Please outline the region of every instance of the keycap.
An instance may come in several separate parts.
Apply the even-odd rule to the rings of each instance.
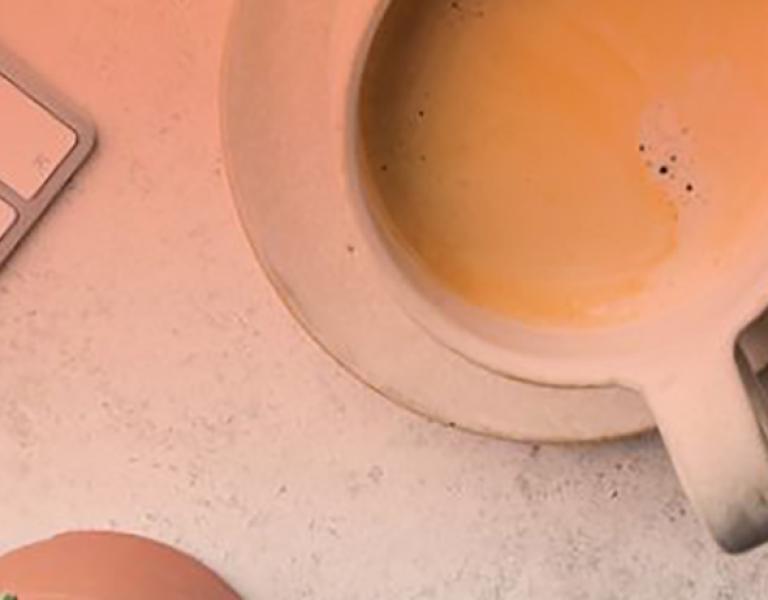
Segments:
[[[30,96],[23,92],[7,78],[0,73],[0,179],[24,199],[29,200],[33,199],[55,170],[74,147],[77,142],[76,133]]]

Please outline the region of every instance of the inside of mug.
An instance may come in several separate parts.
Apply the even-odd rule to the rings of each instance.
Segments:
[[[768,17],[768,5],[757,0],[731,5],[672,0],[655,7],[607,0],[534,2],[394,0],[379,26],[366,57],[357,98],[357,163],[363,186],[366,211],[387,257],[420,295],[476,332],[516,345],[533,343],[544,352],[562,346],[565,332],[582,351],[585,335],[602,351],[614,349],[617,331],[645,331],[649,322],[669,325],[724,312],[764,274],[768,252],[768,99],[768,40],[761,27]]]

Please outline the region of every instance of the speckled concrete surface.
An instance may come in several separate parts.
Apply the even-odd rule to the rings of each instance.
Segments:
[[[389,405],[341,372],[292,322],[253,261],[237,221],[221,170],[217,107],[218,68],[229,4],[221,0],[181,1],[0,0],[0,40],[89,110],[101,128],[100,153],[0,277],[0,463],[3,491],[0,503],[0,551],[70,528],[120,528],[174,543],[200,557],[227,577],[247,598],[391,600],[607,599],[754,599],[768,596],[765,550],[738,559],[721,556],[690,512],[655,436],[615,445],[573,448],[535,448],[474,437],[426,423]]]

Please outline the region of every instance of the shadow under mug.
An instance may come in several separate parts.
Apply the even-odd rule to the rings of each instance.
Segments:
[[[741,552],[768,540],[768,445],[762,424],[766,418],[746,361],[735,345],[742,330],[768,306],[768,244],[764,253],[743,254],[737,262],[722,266],[710,290],[626,324],[590,329],[559,330],[531,326],[470,307],[438,284],[390,234],[383,220],[361,146],[359,107],[364,68],[378,27],[390,4],[390,0],[363,0],[348,4],[338,13],[332,43],[332,103],[337,170],[392,294],[410,316],[440,342],[472,362],[509,377],[558,386],[585,386],[619,385],[641,391],[650,406],[684,488],[721,547],[730,552]]]

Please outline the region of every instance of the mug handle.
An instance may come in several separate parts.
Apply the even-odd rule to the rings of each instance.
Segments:
[[[657,382],[647,389],[646,397],[683,486],[698,513],[708,525],[719,545],[727,552],[736,553],[748,550],[768,540],[768,443],[764,426],[767,421],[763,390],[739,347],[734,344],[692,358],[677,375]]]

